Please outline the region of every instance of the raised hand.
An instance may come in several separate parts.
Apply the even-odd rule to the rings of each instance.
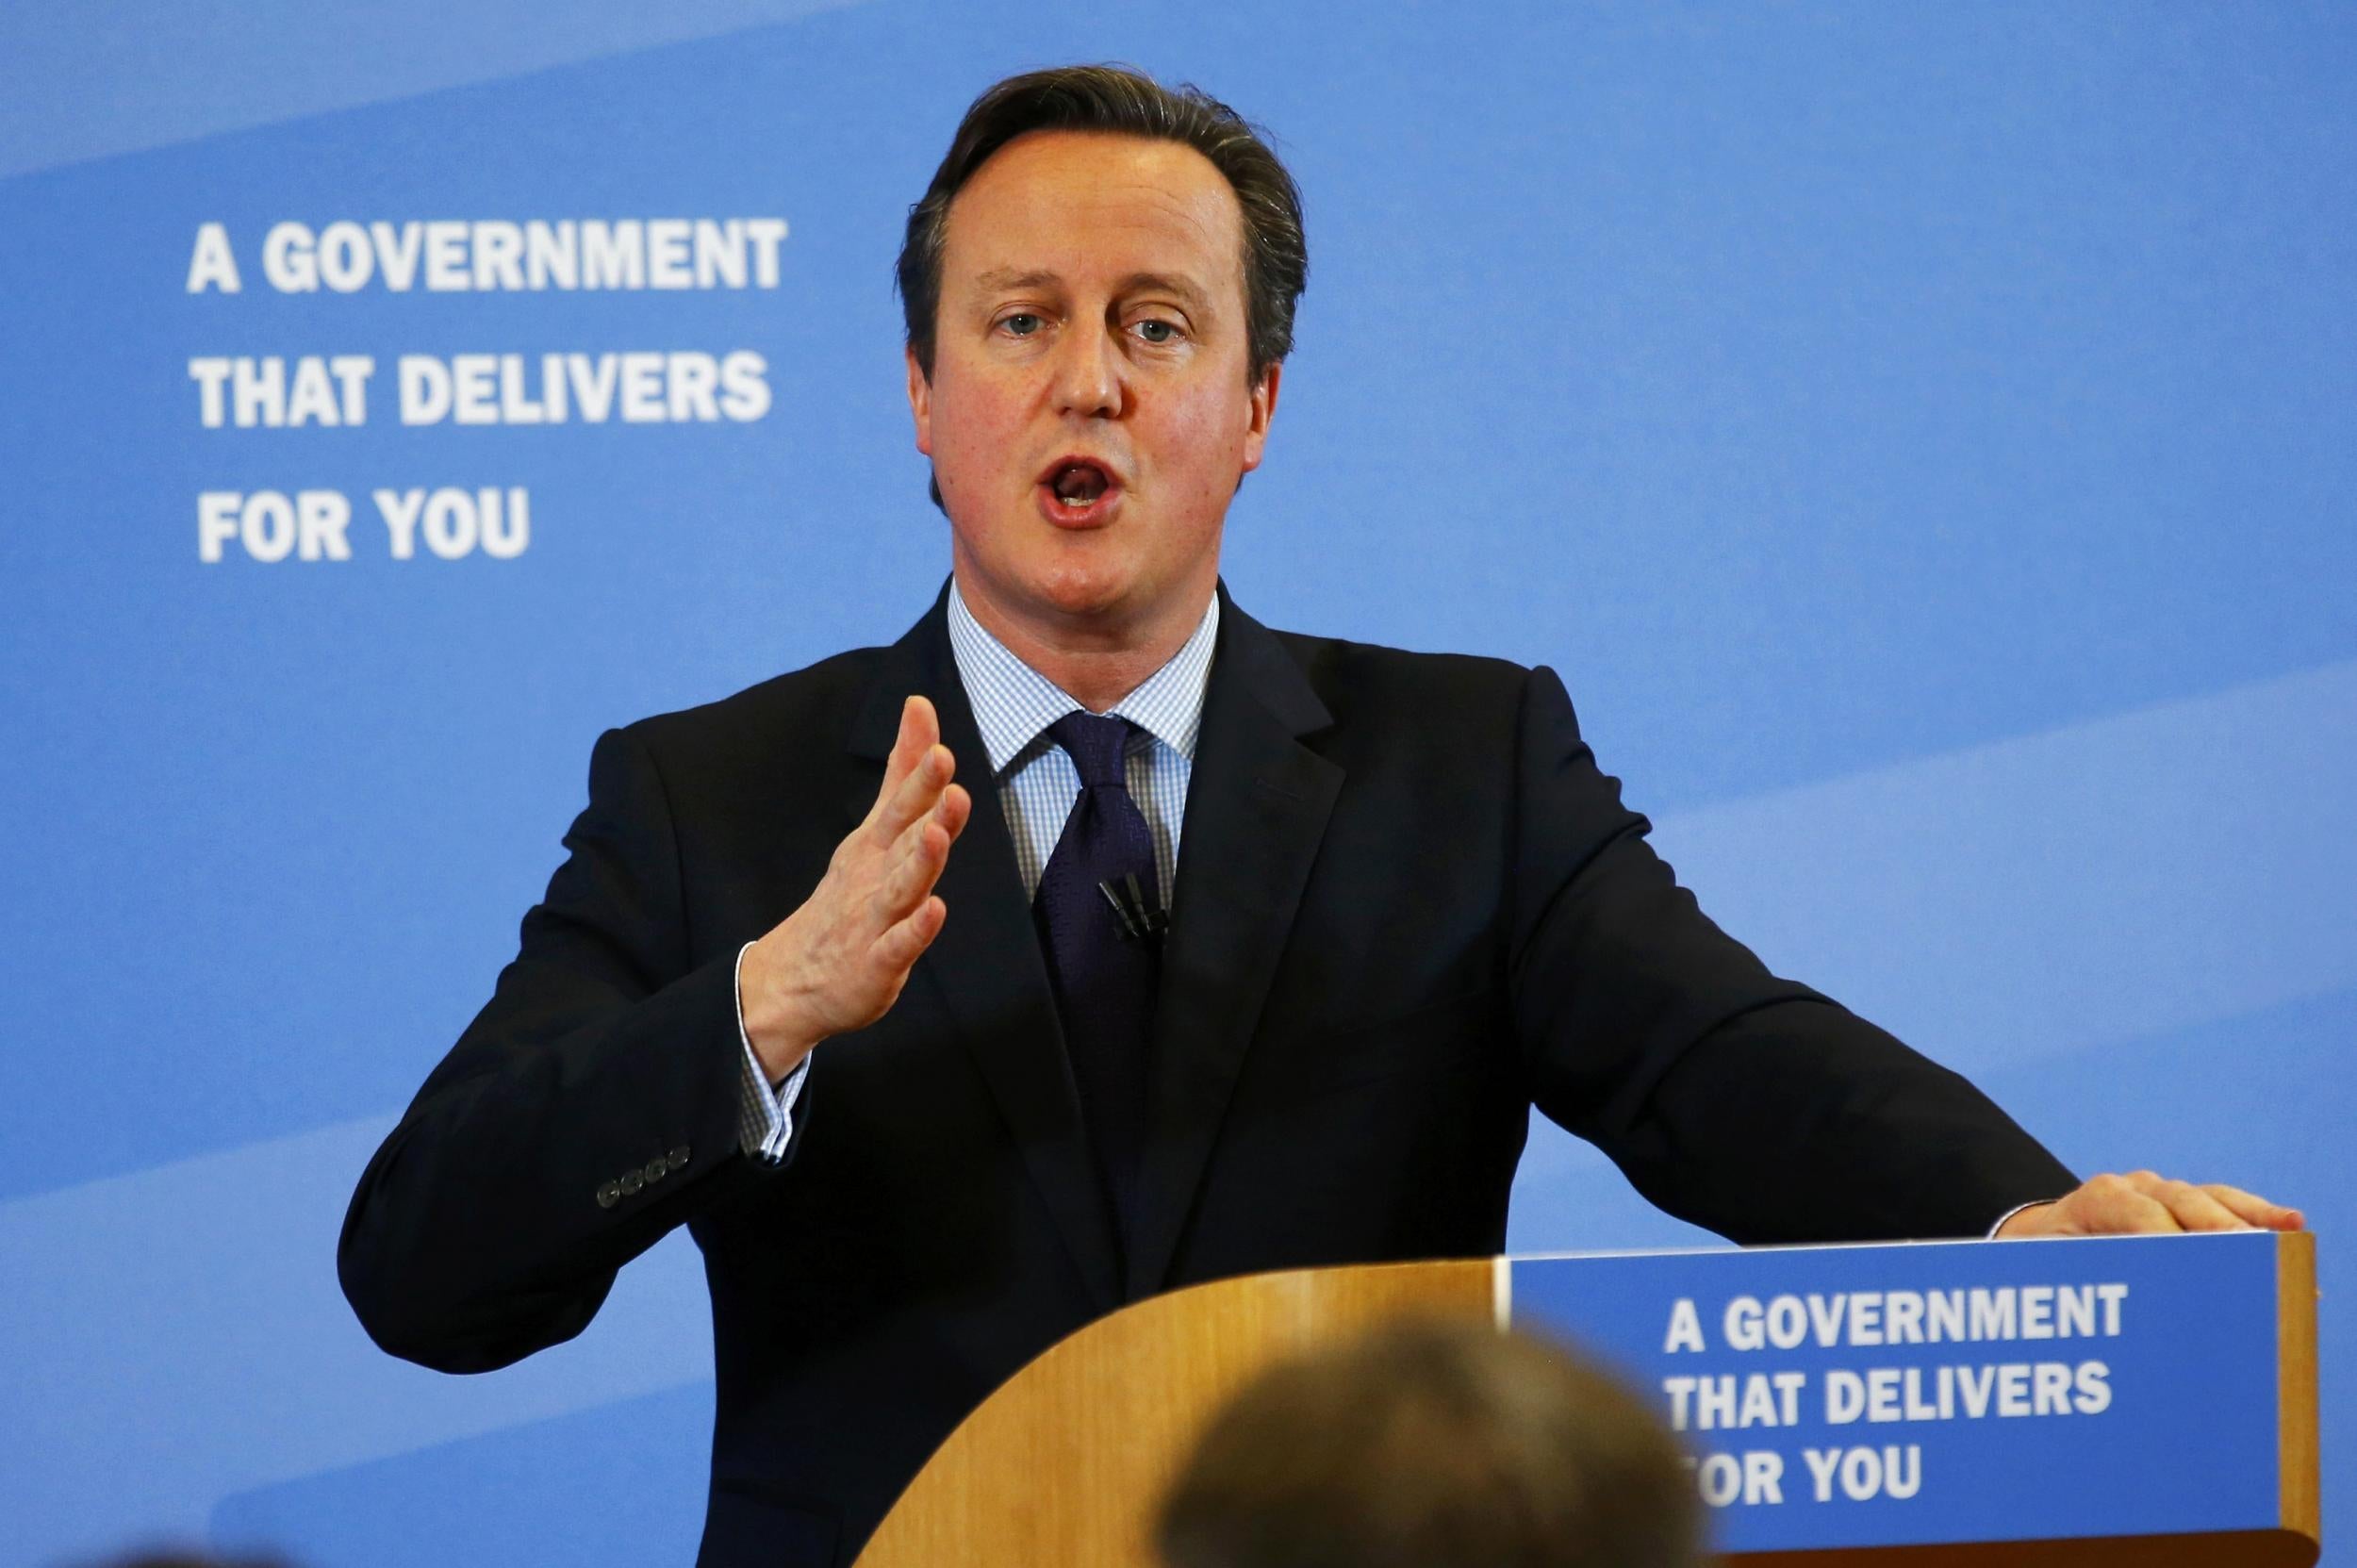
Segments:
[[[897,999],[915,963],[942,928],[948,911],[933,890],[952,844],[970,816],[971,797],[952,780],[955,759],[941,742],[938,718],[927,698],[908,697],[879,795],[865,818],[833,851],[827,873],[806,901],[746,952],[739,975],[739,1004],[750,1040],[773,1083],[782,1080],[823,1039],[865,1027],[883,1015]]]

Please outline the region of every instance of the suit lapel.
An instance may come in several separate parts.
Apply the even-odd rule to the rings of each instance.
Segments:
[[[1135,1242],[1125,1271],[1125,1299],[1162,1288],[1343,776],[1343,769],[1301,744],[1297,737],[1330,725],[1331,716],[1275,635],[1235,608],[1223,589],[1221,628],[1192,771],[1171,925],[1165,940],[1154,1042],[1153,1092]]]
[[[870,807],[898,731],[901,703],[910,692],[931,699],[963,783],[974,797],[974,813],[950,855],[937,890],[949,910],[944,929],[916,966],[916,974],[958,1024],[957,1033],[996,1099],[1030,1175],[1099,1309],[1107,1312],[1119,1302],[1119,1274],[1111,1219],[1091,1161],[1077,1092],[1005,819],[989,775],[989,763],[948,641],[945,591],[931,612],[890,651],[855,728],[852,751],[880,766],[860,772],[854,817]]]

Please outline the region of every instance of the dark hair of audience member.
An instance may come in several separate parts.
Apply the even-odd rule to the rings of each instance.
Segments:
[[[1155,1521],[1156,1542],[1170,1568],[1692,1568],[1703,1561],[1701,1511],[1691,1473],[1663,1423],[1631,1392],[1558,1345],[1475,1322],[1409,1321],[1274,1365],[1211,1420]]]
[[[260,1558],[245,1556],[224,1558],[191,1550],[159,1549],[142,1551],[112,1560],[107,1568],[287,1568],[282,1559],[269,1557]]]

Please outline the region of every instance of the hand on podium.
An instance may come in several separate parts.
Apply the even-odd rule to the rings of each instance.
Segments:
[[[2008,1217],[1994,1234],[1999,1239],[2266,1230],[2293,1232],[2305,1226],[2301,1213],[2233,1187],[2216,1183],[2200,1185],[2165,1178],[2148,1169],[2125,1175],[2099,1174],[2061,1198],[2024,1209]]]

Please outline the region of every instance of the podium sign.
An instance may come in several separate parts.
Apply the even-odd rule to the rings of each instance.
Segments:
[[[2314,1472],[2283,1446],[2313,1441],[2314,1411],[2284,1409],[2302,1395],[2278,1364],[2313,1357],[2313,1344],[2283,1345],[2287,1302],[2301,1281],[2282,1279],[2272,1233],[2049,1242],[1920,1244],[1514,1259],[1502,1263],[1504,1309],[1516,1326],[1553,1331],[1604,1359],[1656,1396],[1696,1457],[1696,1483],[1714,1513],[1719,1549],[1736,1554],[2096,1538],[2248,1536],[2251,1561],[2312,1559],[2306,1541],[2269,1541],[2299,1523],[2289,1477]],[[2312,1249],[2285,1247],[2283,1270],[2313,1264]]]
[[[1273,1359],[1405,1312],[1449,1314],[1558,1332],[1651,1392],[1689,1444],[1721,1553],[1766,1568],[2307,1568],[2318,1554],[2314,1237],[2250,1232],[2216,1236],[1890,1245],[1475,1260],[1318,1269],[1228,1279],[1150,1298],[1100,1320],[1051,1348],[987,1399],[928,1462],[861,1554],[857,1568],[1150,1568],[1152,1511],[1210,1413]]]

